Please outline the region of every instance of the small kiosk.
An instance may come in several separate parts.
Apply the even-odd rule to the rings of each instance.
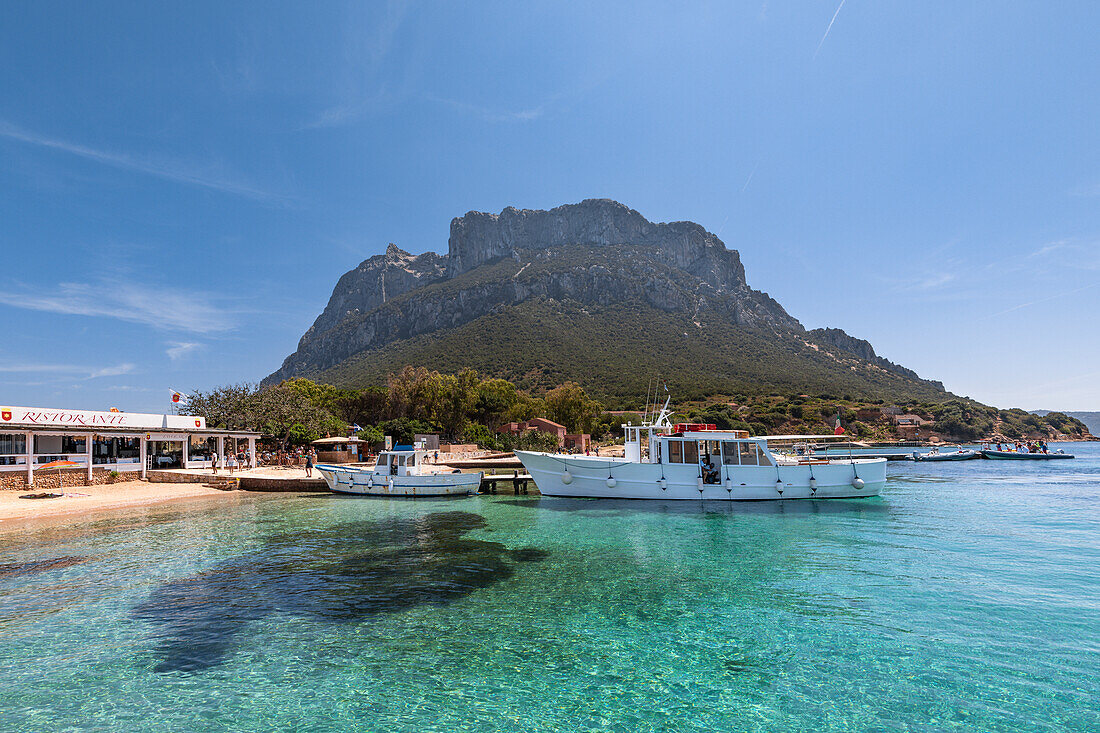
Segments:
[[[317,452],[317,463],[340,464],[360,462],[360,445],[365,442],[358,438],[334,437],[313,440],[311,444]]]

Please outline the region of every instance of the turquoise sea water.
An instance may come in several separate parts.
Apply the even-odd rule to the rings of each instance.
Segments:
[[[1100,445],[1073,445],[1075,461],[1025,464],[988,461],[891,465],[885,495],[874,500],[733,504],[610,502],[503,496],[434,501],[324,496],[251,496],[204,508],[160,507],[72,526],[0,533],[0,730],[175,730],[584,731],[836,730],[1100,731]]]

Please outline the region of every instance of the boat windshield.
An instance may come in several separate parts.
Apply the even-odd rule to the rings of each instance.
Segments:
[[[385,453],[380,453],[377,458],[376,467],[384,467],[389,465],[389,460],[390,456]]]

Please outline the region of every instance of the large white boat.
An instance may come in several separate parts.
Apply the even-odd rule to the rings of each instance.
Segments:
[[[428,451],[415,449],[411,446],[397,446],[393,450],[380,452],[374,467],[325,464],[318,464],[314,467],[324,478],[330,489],[335,492],[360,495],[425,497],[434,496],[467,495],[477,492],[482,479],[482,472],[463,473],[448,466],[432,464],[427,461]]]
[[[625,425],[625,454],[623,458],[571,455],[521,451],[514,452],[533,478],[541,494],[548,496],[616,498],[622,499],[749,500],[854,498],[878,495],[885,484],[885,458],[861,459],[854,457],[824,459],[811,457],[796,449],[789,452],[770,449],[768,440],[791,444],[822,436],[773,436],[749,438],[743,431],[721,431],[698,425],[672,425],[668,419],[667,404],[652,424]]]

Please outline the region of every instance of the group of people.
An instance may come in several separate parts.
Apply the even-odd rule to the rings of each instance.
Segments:
[[[246,450],[240,450],[236,452],[227,452],[223,459],[215,452],[211,454],[211,466],[214,474],[217,474],[219,467],[225,468],[230,474],[239,469],[247,468],[251,463],[251,454]]]
[[[307,477],[311,477],[317,455],[315,450],[311,447],[299,447],[291,450],[264,451],[258,454],[259,465],[298,466],[304,467]],[[237,470],[242,470],[251,466],[251,454],[246,450],[241,450],[236,452],[228,451],[224,457],[218,456],[216,452],[211,455],[211,467],[215,476],[220,468],[224,468],[230,474]]]
[[[1037,453],[1041,453],[1045,454],[1049,453],[1049,447],[1045,440],[1041,439],[1034,441],[1017,441],[1013,444],[1003,444],[999,442],[996,445],[996,450],[1000,452]]]

